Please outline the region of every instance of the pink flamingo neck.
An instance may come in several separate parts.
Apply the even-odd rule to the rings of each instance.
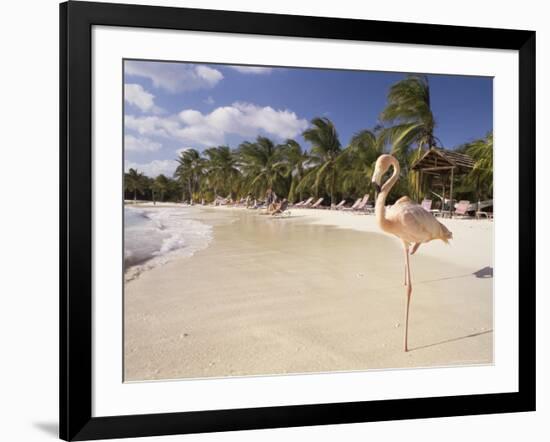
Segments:
[[[393,167],[393,172],[391,177],[383,184],[380,192],[377,197],[375,207],[375,212],[377,221],[380,227],[385,231],[389,230],[391,222],[386,218],[385,213],[385,204],[387,196],[392,188],[399,179],[400,169],[399,162],[393,157],[391,157],[391,164]]]

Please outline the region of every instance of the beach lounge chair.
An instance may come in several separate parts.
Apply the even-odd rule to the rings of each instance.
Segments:
[[[476,219],[480,219],[484,217],[487,219],[492,220],[493,218],[493,214],[492,212],[482,211],[476,211]]]
[[[367,207],[367,204],[369,200],[369,194],[366,194],[363,198],[360,204],[354,209],[352,209],[356,212],[361,213],[368,213],[372,208]]]
[[[433,200],[432,202],[432,200],[428,198],[424,198],[422,202],[421,203],[421,207],[435,216],[439,216],[442,213],[440,209],[432,209]]]
[[[422,208],[429,212],[431,212],[432,200],[430,199],[426,199],[426,198],[422,200],[421,206]]]
[[[363,213],[368,214],[374,214],[375,210],[374,204],[369,202],[369,198],[367,195],[367,199],[363,208]]]
[[[351,207],[346,207],[342,208],[342,210],[347,210],[345,211],[352,210],[353,210],[362,202],[363,198],[358,198]]]
[[[315,197],[313,197],[308,198],[308,199],[298,203],[297,204],[292,207],[295,207],[300,208],[309,206],[312,202],[314,198]]]
[[[259,209],[264,206],[264,201],[258,200],[255,199],[253,205],[248,208],[253,209],[255,209],[253,210]]]
[[[321,197],[321,198],[318,199],[314,204],[309,207],[310,208],[319,208],[319,207],[323,201],[325,199]]]
[[[437,193],[432,191],[431,192],[433,195],[437,196],[440,201],[440,209],[430,209],[431,213],[435,216],[442,216],[440,217],[450,216],[451,212],[450,211],[451,204],[452,204],[454,200],[452,201],[449,199],[445,198]]]
[[[470,206],[470,202],[467,200],[460,200],[455,206],[455,210],[454,215],[461,217],[468,217],[468,213],[471,209]]]
[[[344,198],[339,204],[334,207],[335,210],[339,210],[343,208],[346,202],[346,201]]]
[[[363,213],[366,214],[374,214],[375,212],[375,208],[373,204],[366,204],[363,210]]]
[[[478,202],[475,209],[475,213],[476,219],[479,219],[484,217],[487,219],[492,219],[493,217],[493,213],[488,211],[482,210],[493,206],[493,200],[491,199],[492,200],[478,201]]]
[[[223,206],[227,205],[231,202],[231,198],[229,197],[225,198],[218,196],[217,196],[214,202],[214,205],[217,206]]]

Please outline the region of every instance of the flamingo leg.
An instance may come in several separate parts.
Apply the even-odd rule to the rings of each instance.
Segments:
[[[404,273],[404,286],[406,287],[408,284],[408,269],[407,265],[408,259],[409,249],[409,245],[405,242],[403,242],[404,250],[405,254]]]
[[[410,253],[410,255],[413,255],[418,249],[421,244],[422,243],[419,242],[415,243]]]
[[[406,297],[406,307],[405,326],[404,349],[405,352],[408,352],[408,333],[409,313],[410,301],[412,290],[412,286],[410,272],[409,249],[408,245],[405,245],[406,279],[407,283],[405,287]]]

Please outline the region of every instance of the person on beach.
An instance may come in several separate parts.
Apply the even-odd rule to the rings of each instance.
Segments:
[[[276,208],[269,214],[273,216],[278,214],[282,214],[288,207],[288,202],[286,198],[284,198],[279,204],[275,204]]]
[[[275,210],[274,204],[277,202],[277,196],[270,186],[267,190],[266,195],[266,200],[267,212],[268,214]]]
[[[284,198],[278,202],[274,202],[269,205],[265,210],[260,213],[260,215],[274,215],[279,214],[285,211],[288,207],[288,202],[286,198]]]
[[[269,206],[273,201],[273,192],[271,188],[268,188],[266,192],[266,204]]]

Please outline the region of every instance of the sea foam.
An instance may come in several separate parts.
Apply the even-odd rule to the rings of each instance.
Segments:
[[[200,250],[206,248],[212,239],[212,227],[197,220],[191,218],[193,209],[185,208],[162,207],[156,208],[145,208],[125,207],[124,256],[125,280],[128,281],[138,276],[141,272],[164,264],[176,258],[190,256]]]

